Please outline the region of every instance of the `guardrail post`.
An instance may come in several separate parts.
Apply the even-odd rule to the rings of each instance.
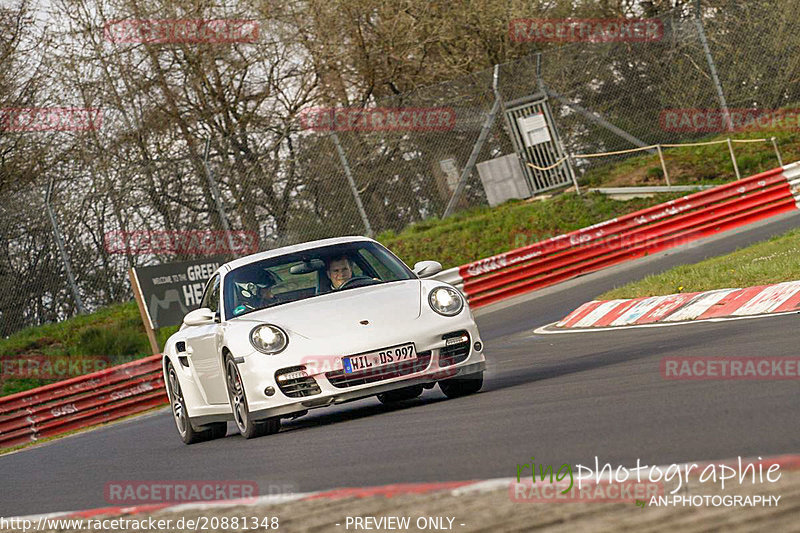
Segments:
[[[700,0],[696,0],[695,7],[695,15],[694,20],[707,62],[712,80],[716,90],[718,99],[724,115],[728,131],[733,131],[733,126],[730,114],[724,94],[717,72],[713,58],[706,37],[703,26]]]
[[[733,148],[732,140],[728,137],[727,142],[732,161],[733,166],[737,180],[741,179],[741,177],[738,166]]]
[[[580,196],[582,195],[580,190],[576,176],[573,169],[574,165],[574,160],[571,154],[567,151],[567,167],[574,186],[577,195]]]
[[[334,130],[331,134],[331,138],[336,148],[342,165],[359,213],[365,228],[366,236],[373,237],[373,231],[359,194],[345,153],[342,147],[337,133]]]
[[[204,167],[209,184],[222,227],[226,235],[228,244],[230,248],[230,254],[233,254],[234,244],[227,217],[225,213],[225,206],[212,172],[208,163],[210,148],[210,133],[206,140],[203,161]]]
[[[669,177],[662,150],[661,145],[657,145],[657,149],[662,169],[667,185],[667,186],[671,187],[670,179]]]
[[[45,200],[46,208],[52,227],[55,240],[63,263],[70,287],[72,291],[78,314],[85,314],[86,311],[82,302],[68,256],[67,256],[63,240],[57,220],[51,207],[50,202],[54,185],[54,179],[51,179],[45,195]]]
[[[491,109],[483,125],[467,162],[461,174],[459,182],[448,203],[442,216],[442,220],[451,215],[455,209],[459,199],[474,168],[481,150],[488,136],[502,103],[502,98],[498,89],[499,69],[499,65],[494,65],[493,82],[492,88],[495,99]]]
[[[779,165],[779,166],[783,167],[782,158],[778,147],[776,141],[776,137],[772,135],[771,139],[770,139],[774,148]]]

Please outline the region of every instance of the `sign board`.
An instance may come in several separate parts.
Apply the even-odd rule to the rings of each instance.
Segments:
[[[135,268],[131,270],[132,283],[137,300],[141,297],[141,308],[145,325],[153,329],[181,324],[185,314],[194,309],[198,308],[206,282],[220,265],[224,264],[225,259],[220,257],[202,259]]]
[[[538,144],[549,142],[551,138],[544,115],[540,112],[526,117],[519,117],[517,120],[524,142],[527,147],[532,147]]]
[[[439,161],[440,168],[447,178],[447,185],[451,192],[457,188],[460,178],[456,160],[451,158]]]

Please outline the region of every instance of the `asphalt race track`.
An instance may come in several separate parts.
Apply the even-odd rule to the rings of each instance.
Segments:
[[[255,480],[264,494],[287,486],[301,492],[345,486],[364,486],[408,482],[480,479],[515,476],[517,463],[562,464],[594,464],[594,457],[614,465],[679,463],[685,461],[800,452],[800,434],[797,429],[800,400],[796,381],[663,381],[658,363],[664,356],[797,356],[799,315],[606,332],[535,336],[532,329],[559,319],[579,305],[611,287],[677,265],[724,253],[800,225],[800,214],[793,214],[704,243],[583,278],[477,315],[490,364],[482,393],[457,400],[446,400],[437,388],[398,408],[385,408],[374,398],[315,412],[286,424],[280,434],[246,441],[229,425],[228,438],[192,446],[181,444],[168,410],[0,457],[2,477],[1,517],[108,506],[104,498],[105,483],[128,480]]]

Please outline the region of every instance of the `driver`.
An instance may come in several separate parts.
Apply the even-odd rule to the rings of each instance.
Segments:
[[[328,262],[327,269],[327,274],[331,282],[332,288],[335,290],[340,288],[345,283],[352,278],[353,272],[352,265],[349,259],[346,256],[332,257]]]

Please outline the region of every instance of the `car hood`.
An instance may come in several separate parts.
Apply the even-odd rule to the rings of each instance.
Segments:
[[[413,279],[339,291],[250,313],[242,317],[234,319],[230,323],[271,323],[309,339],[333,338],[352,334],[368,326],[373,331],[385,328],[396,329],[400,324],[418,319],[421,313],[421,297],[422,285],[420,280]],[[368,320],[368,324],[361,323]]]

